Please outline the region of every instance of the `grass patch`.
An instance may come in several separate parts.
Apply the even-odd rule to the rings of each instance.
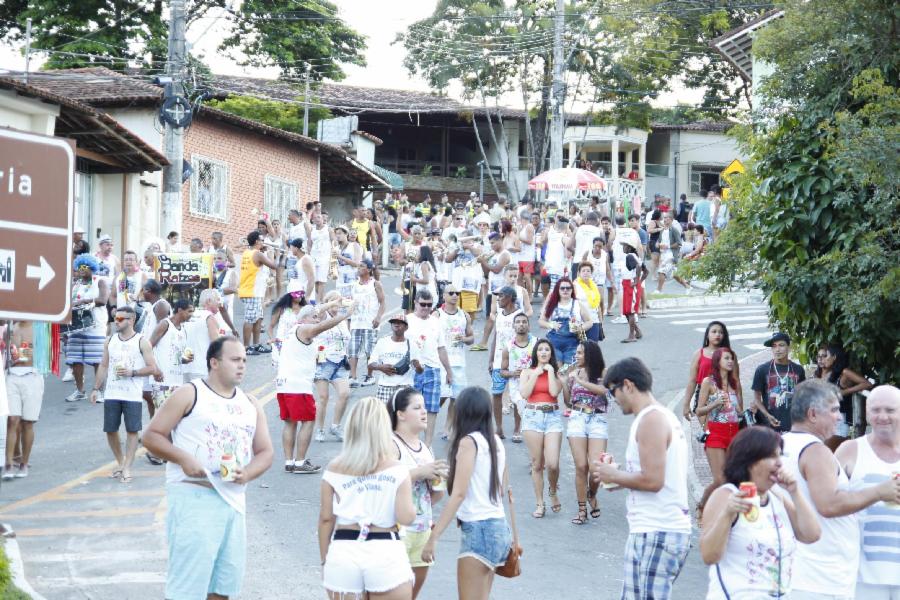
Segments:
[[[5,551],[5,539],[0,546],[0,599],[5,600],[31,600],[31,596],[27,594],[14,585],[10,568],[10,563]]]

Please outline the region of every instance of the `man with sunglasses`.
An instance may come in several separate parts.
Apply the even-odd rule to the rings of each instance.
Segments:
[[[446,373],[442,372],[441,398],[440,402],[442,407],[449,399],[449,405],[445,430],[442,439],[449,439],[449,429],[452,423],[454,414],[454,401],[458,394],[468,385],[466,371],[465,346],[473,344],[474,338],[471,317],[459,308],[460,290],[450,283],[444,290],[444,303],[436,312],[446,339],[448,360],[453,374],[453,384],[446,383]]]
[[[416,293],[414,312],[407,317],[408,323],[407,336],[412,346],[412,364],[415,369],[414,386],[423,396],[427,415],[427,426],[425,434],[425,444],[431,447],[436,419],[440,409],[441,383],[441,367],[446,375],[445,379],[448,385],[453,385],[453,370],[450,365],[447,349],[447,341],[438,316],[433,311],[435,298],[428,290],[422,290]]]
[[[123,484],[132,481],[131,469],[139,442],[138,435],[142,428],[143,378],[151,375],[159,379],[161,375],[156,363],[150,342],[134,330],[135,310],[128,305],[117,308],[114,318],[114,332],[106,342],[102,359],[96,375],[90,402],[97,403],[101,386],[105,381],[104,422],[103,429],[117,463],[112,475],[118,477]],[[126,440],[124,456],[119,436],[119,429],[124,418]]]
[[[635,414],[635,419],[630,428],[623,469],[619,470],[618,465],[599,461],[593,462],[593,477],[595,481],[629,490],[628,511],[629,536],[626,544],[622,598],[645,598],[668,599],[672,593],[672,585],[683,567],[690,547],[691,525],[689,514],[687,481],[688,465],[688,445],[678,418],[655,399],[652,393],[652,375],[644,363],[631,356],[610,366],[602,382],[608,390],[608,399],[618,403],[624,414]]]

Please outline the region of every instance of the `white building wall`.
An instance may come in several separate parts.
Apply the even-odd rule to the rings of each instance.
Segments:
[[[43,135],[54,136],[55,117],[59,115],[59,107],[37,100],[20,96],[10,90],[1,90],[0,95],[0,126]]]
[[[683,130],[672,136],[672,149],[679,153],[677,171],[677,184],[678,194],[684,193],[688,195],[688,201],[693,202],[699,199],[699,194],[690,190],[690,181],[691,165],[720,165],[723,169],[734,159],[744,160],[746,158],[741,152],[735,140],[725,134],[717,132],[710,132],[688,131]]]

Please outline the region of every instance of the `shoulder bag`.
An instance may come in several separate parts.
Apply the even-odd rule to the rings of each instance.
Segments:
[[[409,371],[411,364],[410,342],[407,339],[407,347],[406,354],[395,364],[393,366],[395,370],[397,375],[405,375]]]
[[[512,578],[519,576],[521,573],[521,564],[519,559],[523,553],[523,549],[519,542],[519,537],[516,522],[512,490],[510,487],[508,491],[510,522],[512,533],[512,543],[506,561],[503,565],[496,568],[495,573],[503,577]]]

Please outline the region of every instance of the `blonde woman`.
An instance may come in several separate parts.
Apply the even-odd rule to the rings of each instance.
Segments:
[[[578,266],[578,278],[573,282],[578,289],[576,296],[584,311],[587,311],[591,318],[590,325],[586,320],[584,324],[586,338],[599,343],[603,339],[602,332],[603,309],[602,302],[602,294],[593,277],[594,267],[592,263],[585,261]]]
[[[417,516],[413,503],[409,468],[394,459],[396,448],[393,443],[389,416],[383,402],[372,396],[358,401],[351,410],[347,420],[342,451],[327,467],[322,478],[318,536],[323,569],[323,584],[331,600],[361,600],[376,592],[380,600],[407,600],[411,598],[414,578],[404,543],[399,536],[398,525],[410,526]]]

